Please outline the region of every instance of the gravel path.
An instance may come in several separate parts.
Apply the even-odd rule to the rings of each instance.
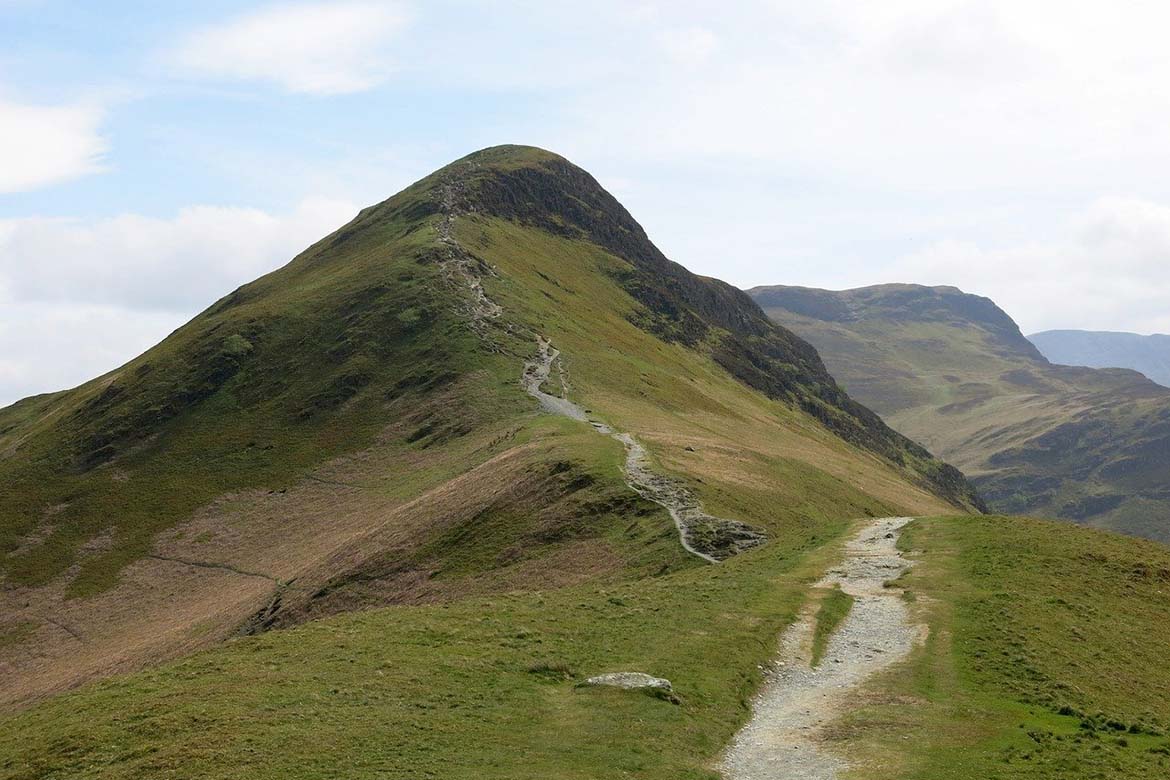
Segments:
[[[923,627],[913,623],[900,589],[882,587],[884,582],[898,577],[912,565],[895,548],[899,530],[910,518],[888,518],[874,521],[846,545],[845,561],[827,574],[818,587],[838,585],[855,599],[854,607],[831,639],[822,663],[815,669],[809,668],[815,617],[812,605],[782,636],[780,656],[754,703],[752,719],[736,736],[719,766],[726,780],[836,780],[849,763],[828,751],[820,738],[820,730],[857,704],[863,682],[905,658],[923,634]]]
[[[622,443],[626,451],[625,473],[630,487],[644,497],[666,508],[678,529],[681,544],[690,553],[712,564],[762,543],[767,539],[760,530],[737,521],[714,517],[704,512],[694,495],[677,481],[653,471],[646,450],[631,434],[616,431],[608,425],[591,419],[583,408],[566,398],[549,394],[541,388],[549,379],[560,354],[547,339],[539,336],[537,358],[526,363],[522,378],[524,389],[539,402],[545,411],[589,423],[599,432],[610,436]],[[699,549],[699,537],[711,540],[710,553]],[[560,378],[563,392],[565,384],[563,374]]]

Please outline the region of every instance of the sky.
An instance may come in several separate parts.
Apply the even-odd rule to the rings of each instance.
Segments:
[[[1060,327],[1170,333],[1170,45],[1170,5],[1163,2],[1050,0],[789,0],[657,1],[399,0],[274,3],[0,0],[0,403],[77,384],[128,361],[233,288],[283,264],[305,246],[431,171],[476,149],[502,143],[532,144],[558,152],[588,170],[623,202],[667,255],[695,271],[741,285],[793,284],[837,289],[890,282],[954,285],[997,301],[1028,332]]]

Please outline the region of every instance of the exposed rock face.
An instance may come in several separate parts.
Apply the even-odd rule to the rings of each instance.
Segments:
[[[881,317],[891,317],[920,322],[947,323],[966,322],[975,323],[995,336],[996,346],[1006,354],[1016,354],[1034,360],[1045,360],[1039,351],[1022,333],[1013,319],[989,298],[970,294],[951,286],[927,286],[908,284],[887,284],[841,291],[833,291],[791,286],[773,286],[757,287],[750,291],[751,297],[764,309],[782,309],[823,321],[846,323]]]

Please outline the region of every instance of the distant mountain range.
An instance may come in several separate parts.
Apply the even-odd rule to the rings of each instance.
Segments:
[[[1126,368],[1138,371],[1159,384],[1170,387],[1170,335],[1144,335],[1122,332],[1073,330],[1051,330],[1033,334],[1028,337],[1051,363],[1098,368]]]
[[[838,292],[795,287],[759,287],[749,292],[774,320],[813,342],[837,380],[897,429],[964,470],[994,510],[1062,518],[1170,542],[1170,390],[1129,369],[1072,367],[1052,364],[1022,333],[1011,317],[988,299],[947,287],[885,285]]]

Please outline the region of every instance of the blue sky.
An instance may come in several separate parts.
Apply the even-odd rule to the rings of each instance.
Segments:
[[[994,298],[1029,331],[1057,326],[1170,332],[1170,147],[1163,138],[1170,123],[1170,51],[1162,40],[1170,15],[1160,4],[977,0],[661,2],[454,2],[142,3],[0,0],[0,403],[77,383],[128,360],[224,293],[281,263],[356,212],[464,153],[499,142],[550,147],[591,171],[626,204],[666,253],[694,270],[742,285],[784,283],[837,288],[892,281],[951,284]]]

